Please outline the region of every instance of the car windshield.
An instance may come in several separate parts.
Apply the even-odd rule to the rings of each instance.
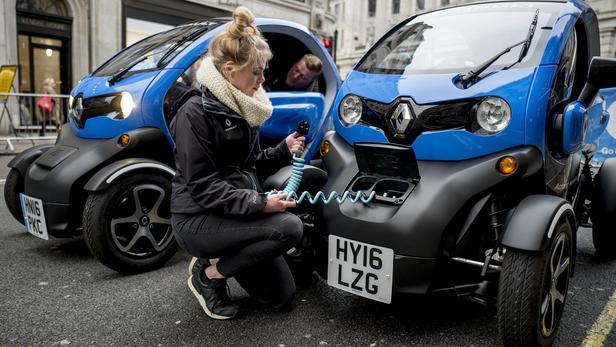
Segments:
[[[478,66],[507,47],[525,40],[537,8],[539,12],[536,32],[529,50],[523,61],[517,67],[538,65],[554,22],[562,9],[562,3],[538,2],[507,2],[505,3],[488,3],[457,7],[424,14],[404,23],[373,47],[358,65],[357,70],[369,73],[393,74],[442,73],[454,72],[459,73],[466,72]],[[522,46],[518,46],[497,60],[488,71],[498,69],[512,64],[518,59]]]
[[[188,24],[160,33],[150,36],[132,45],[121,52],[108,61],[93,73],[93,76],[108,76],[113,75],[127,68],[132,72],[148,70],[160,68],[167,64],[173,57],[184,49],[206,32],[219,25],[221,23],[207,22]]]

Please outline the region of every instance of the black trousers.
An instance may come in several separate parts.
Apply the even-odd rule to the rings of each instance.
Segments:
[[[224,277],[234,277],[243,288],[257,301],[277,307],[283,306],[293,297],[296,288],[292,275],[282,254],[299,242],[302,236],[303,225],[300,219],[292,213],[285,213],[263,214],[253,217],[232,218],[215,214],[203,215],[188,215],[174,214],[171,218],[177,243],[194,257],[210,259],[220,258],[216,268]]]

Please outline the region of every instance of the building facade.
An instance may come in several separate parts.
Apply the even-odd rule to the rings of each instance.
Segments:
[[[319,37],[333,37],[335,18],[329,11],[329,0],[2,0],[0,4],[0,65],[18,65],[18,71],[13,85],[15,91],[26,93],[41,93],[46,79],[53,78],[57,83],[55,91],[60,94],[67,94],[78,81],[121,49],[147,36],[186,22],[230,15],[237,6],[247,6],[256,16],[286,19],[307,26]],[[0,127],[0,134],[9,132],[7,117],[3,117]],[[23,117],[16,116],[17,112],[12,112],[14,124],[23,123]],[[19,106],[9,100],[10,109],[16,110]]]
[[[383,35],[386,31],[397,23],[414,14],[449,6],[453,6],[477,1],[475,0],[409,0],[405,1],[399,0],[332,0],[330,3],[331,11],[337,19],[335,28],[337,37],[336,46],[336,61],[342,77],[344,78],[358,60],[374,42]],[[598,15],[601,38],[601,55],[607,57],[616,57],[616,0],[588,0],[589,4],[594,8]]]

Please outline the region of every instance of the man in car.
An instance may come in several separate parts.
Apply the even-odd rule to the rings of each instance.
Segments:
[[[282,69],[278,76],[274,76],[269,84],[268,82],[269,91],[302,91],[319,92],[317,77],[321,74],[323,66],[322,62],[319,58],[312,54],[305,54],[288,69]]]

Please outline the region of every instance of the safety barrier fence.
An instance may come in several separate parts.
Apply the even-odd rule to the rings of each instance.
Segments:
[[[14,142],[23,141],[30,141],[33,146],[36,140],[55,140],[60,126],[67,121],[69,95],[61,94],[21,93],[11,92],[13,93],[0,93],[0,123],[5,122],[5,116],[8,123],[8,136],[0,136],[0,142],[6,142],[5,149],[13,152],[15,149]]]

